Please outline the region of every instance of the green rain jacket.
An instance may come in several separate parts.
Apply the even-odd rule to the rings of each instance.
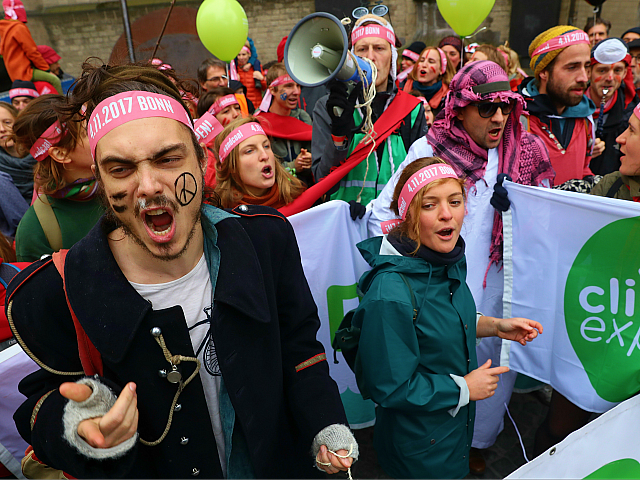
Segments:
[[[402,256],[385,237],[375,237],[357,244],[359,250],[372,269],[361,276],[358,289],[363,297],[352,319],[353,325],[361,328],[356,370],[358,386],[377,403],[374,442],[380,464],[386,473],[396,478],[463,478],[469,471],[468,455],[473,433],[475,403],[461,400],[461,389],[451,375],[464,382],[463,376],[477,368],[476,348],[476,312],[474,300],[466,283],[466,257],[450,265],[433,265],[422,258]],[[399,273],[403,273],[414,293],[418,314],[414,322],[411,293]]]

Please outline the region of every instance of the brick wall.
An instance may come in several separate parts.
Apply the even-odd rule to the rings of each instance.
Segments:
[[[91,54],[107,60],[116,41],[124,31],[119,2],[109,1],[89,2],[85,0],[27,0],[28,24],[37,43],[49,44],[61,54],[63,70],[75,75],[79,74],[81,62]],[[288,34],[297,21],[315,10],[315,0],[240,0],[249,18],[249,34],[255,41],[261,60],[265,62],[276,59],[276,48],[282,37]],[[396,34],[407,43],[420,39],[432,44],[452,31],[439,14],[435,0],[420,1],[412,0],[387,0]],[[501,43],[508,39],[512,0],[496,0],[494,7],[483,25],[488,29],[473,39],[478,42]],[[603,6],[603,16],[613,23],[612,34],[619,35],[630,27],[640,25],[638,0],[609,0]],[[156,0],[129,0],[129,13],[131,22],[153,11],[167,7],[168,2]],[[575,25],[582,28],[587,18],[592,12],[592,7],[582,0],[575,0]],[[561,0],[560,22],[567,23],[570,0]],[[178,0],[177,5],[199,8],[201,1]]]
[[[612,27],[610,33],[611,36],[620,36],[623,32],[632,27],[640,26],[640,19],[639,12],[640,2],[637,0],[610,0],[602,5],[602,12],[601,16],[612,23]],[[584,27],[589,16],[593,16],[593,7],[584,1],[576,1],[576,13],[574,25],[580,28]],[[568,17],[568,8],[566,8],[567,14],[563,17],[561,12],[561,19],[564,23]],[[570,2],[563,0],[563,7]]]
[[[411,3],[413,7],[412,15],[407,17],[406,24],[415,23],[413,35],[408,37],[409,41],[421,40],[430,45],[436,45],[442,37],[455,34],[439,13],[435,0],[421,1],[416,1],[399,0],[399,3]],[[491,43],[496,45],[508,40],[509,34],[511,7],[511,0],[496,0],[494,6],[488,16],[478,28],[486,27],[486,30],[465,42]]]
[[[120,6],[118,2],[84,3],[79,0],[65,0],[59,1],[45,0],[40,2],[27,3],[28,26],[36,43],[49,45],[57,51],[62,58],[61,66],[65,72],[75,76],[80,73],[82,62],[90,56],[95,56],[107,61],[116,42],[124,30]],[[129,7],[130,22],[161,8],[167,8],[167,2]],[[201,4],[197,2],[177,2],[178,5],[196,8]],[[37,4],[40,8],[32,10],[32,6]],[[158,24],[158,31],[162,27]]]

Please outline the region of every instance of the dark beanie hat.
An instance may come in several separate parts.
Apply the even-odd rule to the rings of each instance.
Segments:
[[[455,36],[448,36],[446,37],[445,37],[439,42],[438,47],[441,48],[446,45],[449,45],[454,47],[461,55],[462,53],[462,43],[461,39]]]
[[[424,42],[418,41],[417,42],[413,42],[412,44],[405,48],[405,50],[409,50],[417,54],[419,56],[426,47],[426,45]]]
[[[14,80],[12,84],[10,92],[10,99],[17,97],[23,97],[35,98],[39,96],[36,88],[33,82],[20,80]]]
[[[620,38],[624,37],[627,33],[635,33],[639,35],[640,35],[640,27],[633,27],[624,32],[620,37]]]

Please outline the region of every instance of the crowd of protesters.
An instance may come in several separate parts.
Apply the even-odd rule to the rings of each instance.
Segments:
[[[464,45],[458,36],[445,36],[434,46],[418,41],[402,46],[389,19],[368,13],[356,19],[351,30],[351,52],[373,64],[377,73],[372,89],[335,80],[313,89],[298,85],[283,61],[285,36],[274,61],[262,64],[250,37],[232,62],[205,58],[190,80],[158,58],[132,65],[84,64],[72,91],[62,96],[60,57],[51,47],[34,45],[21,0],[3,0],[5,19],[0,21],[0,51],[7,71],[11,103],[0,103],[0,266],[14,265],[6,295],[6,317],[0,316],[0,349],[17,342],[41,368],[19,384],[26,399],[14,415],[19,434],[31,446],[22,468],[36,477],[49,467],[77,477],[308,477],[348,470],[359,454],[317,333],[320,323],[288,216],[330,200],[346,201],[353,221],[367,214],[370,238],[357,246],[372,268],[358,282],[362,298],[352,320],[362,331],[355,371],[360,392],[377,403],[374,446],[384,473],[397,478],[460,478],[486,469],[482,452],[496,441],[517,374],[498,364],[502,338],[526,344],[543,332],[541,323],[523,318],[502,319],[502,216],[510,204],[503,180],[640,202],[640,27],[628,29],[620,38],[609,37],[611,23],[591,17],[583,30],[563,24],[540,33],[528,46],[529,74],[520,66],[520,53],[505,45]],[[590,414],[553,390],[548,415],[536,433],[535,454],[539,454],[588,422]],[[467,271],[467,258],[484,268]]]

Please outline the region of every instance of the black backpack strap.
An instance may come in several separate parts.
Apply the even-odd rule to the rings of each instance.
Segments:
[[[0,283],[6,289],[9,283],[17,273],[21,271],[18,267],[8,263],[0,263]]]
[[[399,274],[404,282],[408,288],[411,296],[411,301],[413,309],[414,314],[413,315],[413,321],[415,321],[417,317],[418,313],[418,311],[416,307],[416,302],[414,292],[404,274],[400,273]]]
[[[620,176],[612,185],[608,191],[607,192],[606,197],[610,198],[614,198],[616,194],[624,182]]]

